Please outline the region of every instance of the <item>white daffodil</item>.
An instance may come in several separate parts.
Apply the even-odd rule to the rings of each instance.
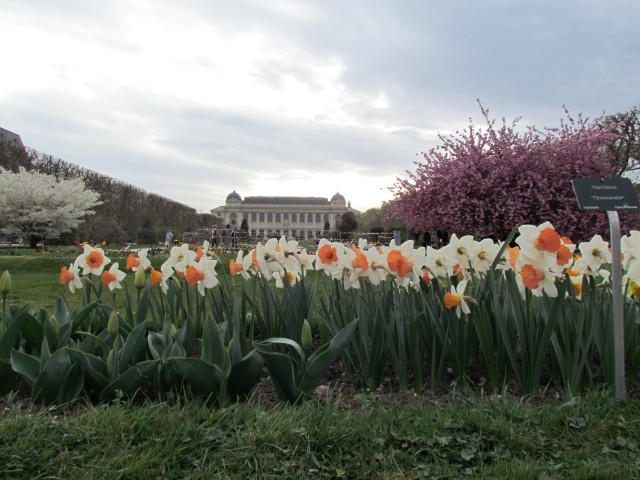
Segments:
[[[470,309],[468,305],[465,300],[464,293],[467,283],[467,281],[463,280],[458,283],[457,287],[451,286],[450,292],[445,293],[444,298],[444,304],[447,309],[451,309],[455,308],[455,312],[458,318],[460,318],[462,313],[466,314],[470,314]]]
[[[112,291],[116,289],[116,288],[121,289],[122,287],[120,283],[126,277],[125,273],[119,270],[119,265],[117,262],[112,264],[111,268],[107,271],[103,271],[101,278],[103,283],[108,286],[109,290]]]
[[[80,276],[80,269],[75,265],[72,262],[67,269],[67,267],[62,267],[60,273],[60,283],[63,285],[68,285],[69,289],[72,294],[75,293],[75,288],[82,288],[82,282]]]
[[[598,271],[603,264],[611,262],[611,255],[608,242],[605,242],[600,235],[595,235],[589,242],[581,242],[578,246],[581,256],[581,260],[588,265],[593,272]]]
[[[110,259],[106,257],[102,248],[94,248],[87,244],[83,245],[83,253],[77,257],[73,265],[82,269],[83,275],[93,274],[98,276],[102,274],[103,270],[111,261]]]

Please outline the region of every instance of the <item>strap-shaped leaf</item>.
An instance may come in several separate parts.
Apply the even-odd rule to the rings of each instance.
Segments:
[[[146,323],[147,316],[149,309],[149,287],[144,289],[139,301],[136,313],[136,324]]]
[[[72,364],[62,379],[59,389],[57,399],[57,404],[63,404],[68,403],[78,398],[84,386],[85,376],[83,368],[77,364]]]
[[[40,362],[39,358],[17,350],[12,350],[11,355],[11,366],[14,371],[21,375],[26,382],[30,385],[33,385],[40,373]]]
[[[84,369],[87,385],[89,388],[98,392],[100,391],[109,384],[106,362],[100,358],[90,353],[77,349],[71,348],[66,348],[72,362],[79,365]]]
[[[225,376],[223,371],[216,365],[211,364],[201,359],[192,357],[190,358],[173,358],[168,361],[175,369],[178,374],[190,385],[194,394],[201,397],[216,400],[224,390],[225,384]]]
[[[172,358],[182,358],[186,357],[186,352],[183,346],[178,342],[174,339],[164,351],[162,357],[162,361],[165,362]]]
[[[358,318],[339,331],[334,337],[329,344],[324,345],[311,355],[307,362],[307,367],[299,386],[300,391],[307,395],[311,395],[315,387],[328,368],[337,360],[341,353],[352,337],[358,324]]]
[[[34,401],[38,403],[52,404],[57,401],[59,390],[65,376],[71,366],[71,362],[68,354],[65,349],[61,349],[52,353],[46,361],[39,375],[33,384],[32,393]]]
[[[66,323],[69,321],[69,317],[72,310],[69,304],[64,296],[60,295],[56,300],[54,308],[54,315],[58,321],[61,325]]]
[[[104,388],[100,394],[100,401],[107,401],[115,398],[116,391],[120,391],[127,395],[134,395],[140,389],[150,383],[159,365],[159,360],[149,360],[139,363],[133,366],[126,371]]]
[[[256,344],[255,348],[265,361],[270,374],[273,386],[279,400],[285,402],[296,403],[300,397],[300,393],[296,385],[296,373],[294,369],[294,364],[291,357],[283,353],[273,352],[270,344],[263,342],[263,344]]]
[[[145,323],[140,323],[133,329],[127,337],[121,350],[119,356],[119,366],[121,371],[128,367],[139,352],[145,348],[145,339],[146,327]]]
[[[218,326],[212,315],[207,315],[204,322],[203,329],[202,348],[201,359],[210,364],[217,365],[224,370],[226,357],[227,357],[226,350],[222,341]]]
[[[241,360],[232,364],[228,377],[227,384],[227,392],[230,397],[243,397],[248,395],[258,382],[259,382],[264,364],[264,360],[256,350],[254,349]]]
[[[155,360],[160,360],[165,349],[165,344],[164,339],[162,334],[155,332],[149,332],[147,340],[151,354]]]
[[[34,351],[39,352],[42,344],[43,336],[43,328],[42,323],[37,320],[32,314],[25,314],[21,322],[21,328],[22,336],[25,338],[29,345]]]

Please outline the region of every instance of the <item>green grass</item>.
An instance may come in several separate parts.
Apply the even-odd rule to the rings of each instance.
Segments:
[[[0,478],[11,478],[207,479],[214,478],[511,478],[525,479],[552,478],[640,478],[640,410],[637,402],[615,403],[609,394],[595,393],[570,403],[550,402],[542,405],[515,400],[493,399],[461,399],[446,406],[385,409],[366,403],[353,410],[340,410],[338,401],[325,404],[310,402],[298,407],[283,407],[269,410],[246,403],[212,411],[198,402],[173,405],[163,404],[136,406],[124,403],[85,408],[67,416],[55,411],[36,412],[8,407],[0,423]]]

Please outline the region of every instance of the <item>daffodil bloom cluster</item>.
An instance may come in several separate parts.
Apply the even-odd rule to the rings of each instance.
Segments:
[[[61,284],[68,285],[71,292],[74,293],[75,289],[82,288],[82,283],[81,278],[84,276],[93,275],[101,278],[102,282],[112,291],[117,288],[121,288],[121,281],[125,278],[126,274],[119,270],[119,263],[113,263],[109,269],[105,270],[106,266],[111,263],[110,258],[106,257],[103,249],[98,247],[93,247],[87,244],[83,244],[83,251],[68,268],[62,266],[59,278]]]
[[[166,292],[168,287],[167,282],[174,274],[184,278],[189,285],[197,288],[200,295],[205,296],[205,289],[210,289],[215,287],[219,283],[215,269],[217,261],[207,255],[209,248],[209,242],[205,241],[202,247],[197,246],[195,251],[189,249],[189,244],[183,244],[179,246],[175,246],[171,248],[169,258],[165,261],[161,267],[161,274],[152,270],[150,280],[151,285],[159,284],[163,291]]]

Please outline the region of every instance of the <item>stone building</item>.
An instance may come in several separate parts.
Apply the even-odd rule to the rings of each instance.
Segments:
[[[270,237],[284,235],[290,238],[320,238],[328,225],[328,230],[336,230],[344,214],[348,212],[358,213],[339,192],[329,199],[322,197],[253,196],[242,198],[235,190],[227,196],[225,205],[211,210],[211,214],[223,225],[229,225],[233,228],[240,228],[242,221],[246,219],[250,236],[256,238]]]

